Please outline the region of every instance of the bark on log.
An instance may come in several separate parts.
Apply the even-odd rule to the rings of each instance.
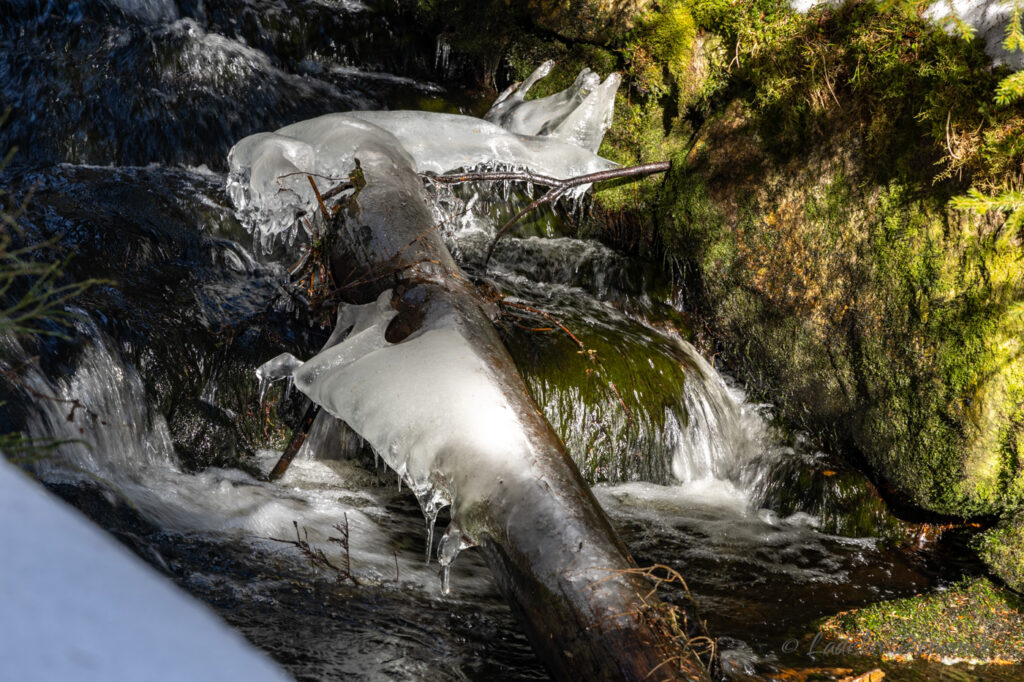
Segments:
[[[537,653],[555,677],[562,680],[705,680],[708,675],[694,654],[677,639],[658,604],[651,583],[633,570],[637,567],[551,426],[540,412],[494,328],[495,311],[461,272],[434,226],[420,181],[403,177],[413,172],[380,155],[362,150],[360,157],[368,183],[332,221],[337,235],[332,256],[332,270],[343,300],[358,304],[371,302],[392,288],[392,305],[398,312],[386,329],[385,340],[399,345],[429,317],[452,314],[476,354],[488,364],[529,437],[534,454],[526,487],[518,482],[514,494],[504,482],[505,471],[487,471],[485,503],[474,506],[473,515],[488,532],[476,539],[501,589],[521,621]],[[480,476],[480,472],[460,471],[456,476]],[[509,469],[507,481],[520,474]]]

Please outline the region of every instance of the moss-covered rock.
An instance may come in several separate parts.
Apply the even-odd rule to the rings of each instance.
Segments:
[[[802,512],[812,516],[819,522],[818,529],[824,532],[849,537],[881,537],[899,545],[923,531],[922,527],[902,521],[893,515],[873,484],[860,472],[839,459],[820,453],[803,453],[781,458],[766,470],[758,489],[762,492],[757,504],[784,516]]]
[[[1000,523],[977,538],[976,545],[979,555],[996,575],[1000,578],[1011,588],[1019,592],[1024,592],[1024,514],[1019,513],[1009,516]]]
[[[1024,663],[1024,605],[1018,595],[999,588],[984,578],[967,579],[948,589],[907,599],[879,603],[829,618],[820,630],[826,637],[839,639],[842,645],[833,645],[832,650],[848,653],[861,653],[908,661],[916,659],[994,663]]]
[[[697,287],[720,343],[748,380],[779,403],[785,413],[844,447],[859,451],[881,478],[925,509],[964,516],[996,512],[1024,501],[1024,468],[1019,435],[1024,416],[1024,363],[1021,344],[1024,267],[1018,236],[1001,232],[999,218],[982,219],[948,210],[948,200],[964,188],[941,169],[953,162],[974,168],[974,179],[999,172],[965,147],[959,160],[946,156],[931,124],[934,101],[960,104],[947,110],[947,120],[970,118],[992,133],[1019,113],[1004,112],[979,119],[962,108],[976,88],[994,86],[980,71],[971,83],[961,70],[938,75],[945,64],[969,65],[980,59],[978,47],[960,43],[915,20],[881,15],[876,8],[857,5],[839,14],[778,20],[770,60],[748,55],[746,92],[709,120],[692,152],[678,159],[664,190],[666,202],[660,227],[667,248]],[[906,104],[906,92],[921,97],[915,108]],[[897,88],[903,93],[898,103],[889,93]]]
[[[1016,243],[999,244],[991,235],[997,226],[946,212],[944,202],[906,184],[865,185],[859,162],[846,152],[857,140],[780,164],[767,155],[741,114],[724,117],[701,155],[676,169],[670,181],[664,235],[670,249],[693,266],[720,340],[759,387],[778,395],[785,410],[863,452],[872,466],[919,505],[936,511],[967,515],[993,512],[1024,500],[1024,469],[1018,443],[1024,392],[1024,362],[1021,358],[1020,253]],[[737,162],[756,172],[736,173]]]
[[[637,17],[645,8],[651,4],[651,0],[525,0],[525,5],[530,15],[537,26],[570,40],[604,44],[617,41],[636,23]]]
[[[679,347],[640,324],[596,308],[584,311],[552,307],[558,319],[522,309],[507,308],[505,342],[534,398],[563,441],[585,478],[591,482],[639,480],[667,483],[673,480],[672,465],[680,431],[688,418],[682,396],[687,372],[693,369]]]

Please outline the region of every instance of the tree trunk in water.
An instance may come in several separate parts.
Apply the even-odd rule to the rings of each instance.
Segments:
[[[705,671],[654,594],[652,584],[639,571],[553,429],[540,412],[493,326],[497,307],[483,298],[454,262],[434,224],[422,185],[412,170],[364,149],[359,156],[368,182],[333,221],[332,273],[346,303],[367,304],[391,290],[390,305],[396,312],[387,323],[384,346],[400,349],[422,330],[449,324],[465,340],[465,361],[481,366],[528,445],[515,460],[485,452],[487,439],[464,439],[472,453],[451,453],[447,440],[431,466],[431,480],[438,479],[450,493],[454,520],[461,519],[457,534],[445,538],[441,559],[451,558],[464,538],[478,545],[539,656],[556,678],[564,680],[643,680],[708,679]],[[391,436],[381,437],[380,417],[366,416],[364,408],[347,410],[315,391],[296,373],[296,384],[380,449]]]

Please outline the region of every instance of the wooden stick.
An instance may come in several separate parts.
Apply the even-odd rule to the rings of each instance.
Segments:
[[[317,403],[311,403],[282,455],[267,477],[267,481],[276,481],[282,477],[303,444],[314,421],[321,408]]]

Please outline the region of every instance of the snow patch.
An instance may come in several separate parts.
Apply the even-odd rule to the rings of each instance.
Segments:
[[[0,542],[7,549],[0,565],[0,603],[6,625],[0,638],[0,677],[23,682],[58,680],[103,680],[114,682],[236,679],[254,682],[289,680],[286,674],[199,603],[192,600],[108,535],[30,480],[0,456],[0,517],[8,521],[0,527]]]

